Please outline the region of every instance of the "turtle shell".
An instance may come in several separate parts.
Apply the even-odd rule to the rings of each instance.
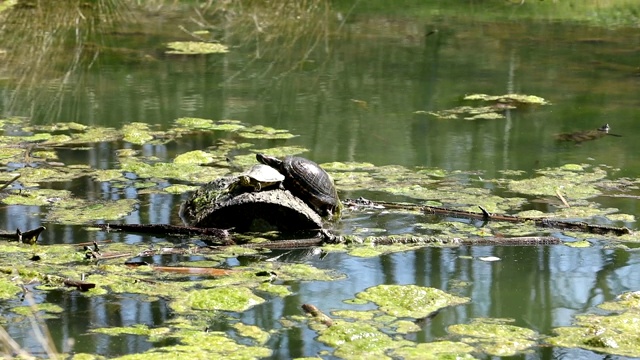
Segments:
[[[274,168],[285,176],[284,187],[296,196],[307,203],[317,212],[322,216],[330,216],[339,212],[341,205],[336,189],[330,176],[316,163],[306,158],[295,156],[287,156],[283,159],[268,156],[261,154],[257,154],[256,157],[258,161]]]
[[[253,187],[257,192],[264,188],[281,183],[286,177],[283,175],[273,167],[262,164],[256,164],[247,171],[239,176],[240,181],[242,186],[249,187]]]

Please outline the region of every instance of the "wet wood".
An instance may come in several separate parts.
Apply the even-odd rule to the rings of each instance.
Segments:
[[[70,287],[76,287],[78,290],[83,291],[87,291],[97,286],[93,283],[88,282],[69,279],[65,279],[63,282],[65,286]]]
[[[214,228],[161,224],[93,224],[92,227],[96,227],[106,231],[122,231],[146,234],[178,235],[185,235],[192,236],[197,235],[211,237],[223,240],[227,240],[231,234],[227,229]]]
[[[225,269],[205,267],[180,267],[158,266],[152,266],[152,269],[156,271],[173,273],[184,274],[206,275],[215,276],[225,276],[230,275],[234,273],[240,272],[239,270]]]
[[[345,237],[344,241],[350,243],[365,243],[375,245],[412,244],[420,245],[435,244],[455,246],[468,245],[509,245],[528,246],[551,245],[561,244],[562,242],[558,237],[539,237],[535,236],[517,237],[484,237],[445,239],[432,236],[427,236],[397,235],[395,236],[373,236],[362,238],[353,236]]]
[[[0,187],[0,191],[4,190],[6,188],[21,177],[21,176],[22,175],[18,174],[11,179],[2,185]]]
[[[333,321],[329,316],[325,314],[321,311],[315,306],[311,304],[304,304],[300,306],[306,313],[311,315],[314,319],[325,325],[329,327],[333,325]]]
[[[499,214],[492,214],[481,208],[482,212],[473,212],[432,206],[387,202],[375,202],[364,199],[358,199],[354,200],[346,200],[344,205],[358,207],[370,207],[378,209],[384,208],[389,209],[398,209],[420,211],[429,214],[434,214],[447,216],[481,220],[486,221],[501,221],[517,223],[530,222],[540,227],[554,228],[566,230],[578,231],[596,234],[611,234],[619,236],[629,234],[631,234],[631,230],[625,227],[616,227],[601,225],[594,225],[583,222],[573,222],[553,219],[544,217],[540,218],[519,217],[511,215]]]

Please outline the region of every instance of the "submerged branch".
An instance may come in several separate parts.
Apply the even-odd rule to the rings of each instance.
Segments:
[[[520,217],[511,215],[499,214],[492,214],[488,212],[480,206],[481,212],[472,212],[468,211],[422,205],[387,202],[375,202],[364,199],[358,199],[354,200],[345,200],[346,206],[380,208],[409,210],[420,211],[425,213],[473,219],[477,219],[485,221],[503,221],[517,223],[529,222],[533,223],[537,226],[544,227],[586,232],[596,234],[613,234],[618,236],[622,235],[631,234],[631,230],[625,227],[616,227],[601,225],[594,225],[583,222],[575,222],[543,218]]]
[[[93,224],[92,226],[102,229],[104,231],[119,231],[132,232],[144,234],[178,235],[189,235],[187,236],[198,235],[205,236],[223,240],[229,241],[230,234],[229,230],[216,228],[201,228],[189,226],[183,226],[164,224]],[[231,245],[229,242],[224,245]]]
[[[315,306],[311,304],[305,304],[301,305],[302,309],[308,314],[309,314],[316,320],[325,325],[329,327],[333,325],[333,320],[327,315],[321,311]]]

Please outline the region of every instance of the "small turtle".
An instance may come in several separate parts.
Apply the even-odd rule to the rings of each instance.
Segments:
[[[316,163],[308,159],[296,156],[286,156],[283,160],[262,154],[257,154],[256,158],[260,163],[268,165],[274,168],[285,176],[284,187],[296,196],[311,206],[312,209],[322,216],[339,216],[342,205],[339,198],[331,177]]]
[[[262,189],[280,185],[285,180],[285,176],[272,167],[262,164],[256,164],[244,173],[238,176],[236,181],[232,186],[232,190],[238,186],[250,188],[253,188],[253,191],[261,191]]]

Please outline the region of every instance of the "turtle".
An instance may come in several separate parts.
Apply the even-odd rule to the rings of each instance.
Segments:
[[[282,159],[258,153],[255,158],[261,163],[272,167],[280,172],[285,177],[284,184],[285,189],[289,190],[291,193],[305,202],[315,211],[323,217],[330,217],[339,216],[342,206],[335,187],[329,174],[316,163],[306,158],[295,156],[287,156]]]
[[[244,173],[240,174],[232,185],[232,190],[240,186],[240,187],[253,188],[253,191],[260,191],[263,189],[281,185],[285,178],[285,176],[272,167],[264,164],[256,164]]]

